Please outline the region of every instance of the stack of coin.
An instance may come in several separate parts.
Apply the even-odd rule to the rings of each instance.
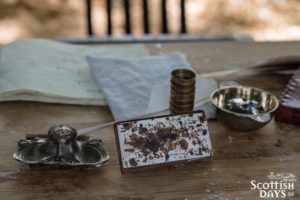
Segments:
[[[177,69],[173,71],[172,70],[171,81],[171,87],[170,106],[170,110],[172,113],[176,113],[189,112],[193,111],[194,104],[195,90],[196,76],[194,72],[190,70],[186,69]]]

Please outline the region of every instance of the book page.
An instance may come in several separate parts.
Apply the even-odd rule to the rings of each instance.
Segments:
[[[47,102],[47,96],[52,96],[51,103],[55,96],[58,101],[63,98],[82,99],[92,100],[92,105],[106,105],[105,100],[91,76],[88,64],[85,59],[85,56],[91,54],[104,56],[106,55],[120,57],[134,57],[147,55],[148,53],[145,47],[141,44],[121,45],[99,45],[95,46],[75,45],[67,44],[49,40],[39,39],[28,39],[14,42],[2,47],[0,51],[0,97],[12,99],[12,94],[23,93],[14,100],[21,100],[21,96],[27,97],[23,100],[35,100],[35,96],[43,94],[43,102]]]

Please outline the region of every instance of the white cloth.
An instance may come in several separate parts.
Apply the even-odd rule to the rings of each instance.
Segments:
[[[169,89],[166,89],[166,84],[162,84],[165,82],[169,82],[171,75],[171,71],[178,68],[185,68],[192,69],[190,65],[185,58],[185,56],[179,53],[173,53],[171,54],[156,56],[150,56],[135,58],[100,57],[96,55],[88,55],[86,58],[90,66],[92,75],[104,96],[111,110],[113,115],[116,120],[124,119],[130,117],[138,116],[155,111],[158,109],[164,109],[168,108],[169,97]],[[199,83],[201,88],[209,88],[209,91],[205,92],[205,96],[218,86],[214,80],[204,81],[208,79],[199,79],[203,82]]]

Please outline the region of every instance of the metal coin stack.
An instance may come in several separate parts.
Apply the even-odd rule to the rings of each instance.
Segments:
[[[172,113],[176,113],[189,112],[193,111],[195,94],[195,89],[196,77],[195,73],[191,70],[185,69],[177,69],[172,71],[171,78],[171,87],[170,106],[170,110]]]

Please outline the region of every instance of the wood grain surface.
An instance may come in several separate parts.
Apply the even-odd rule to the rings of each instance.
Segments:
[[[239,133],[228,131],[215,120],[208,121],[214,151],[214,155],[211,161],[192,163],[161,168],[149,171],[127,174],[122,174],[120,170],[114,134],[112,127],[91,133],[91,137],[100,137],[104,142],[104,147],[110,155],[110,160],[100,168],[92,169],[31,169],[12,159],[12,154],[16,150],[18,140],[24,138],[26,134],[37,134],[46,133],[52,124],[63,123],[73,124],[77,129],[113,120],[108,107],[99,107],[51,104],[28,102],[2,102],[0,106],[0,200],[37,199],[70,199],[74,200],[83,199],[190,199],[259,199],[258,191],[250,189],[250,181],[255,180],[268,183],[268,172],[286,172],[293,173],[300,179],[300,127],[271,121],[267,126],[258,131],[250,133]],[[205,42],[201,43],[182,43],[148,44],[151,54],[157,54],[178,51],[185,53],[189,61],[198,73],[203,73],[239,67],[249,67],[271,58],[299,55],[300,49],[300,42],[255,43],[251,42]],[[265,89],[279,97],[291,75],[265,74],[246,75],[222,77],[218,80],[233,80],[245,85],[253,86]],[[295,197],[290,197],[285,199],[300,199],[300,180],[295,183]]]

